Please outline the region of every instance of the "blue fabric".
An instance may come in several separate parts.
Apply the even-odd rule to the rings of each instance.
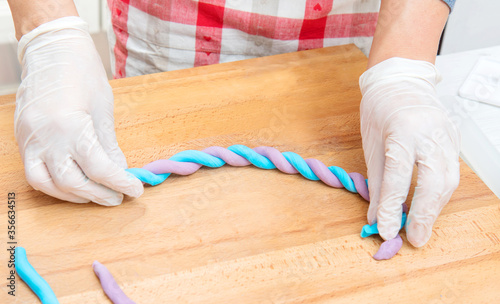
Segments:
[[[452,11],[456,0],[441,0],[443,1],[450,7],[450,11]]]

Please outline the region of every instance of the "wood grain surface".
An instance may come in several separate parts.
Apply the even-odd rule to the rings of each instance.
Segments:
[[[50,284],[62,303],[109,303],[90,265],[96,259],[109,268],[127,295],[138,303],[410,303],[495,303],[500,297],[500,201],[462,161],[460,185],[436,222],[431,240],[423,248],[412,248],[401,231],[405,244],[393,260],[377,262],[371,258],[383,240],[377,236],[361,240],[359,233],[366,220],[368,204],[360,196],[297,176],[252,167],[203,169],[188,177],[173,176],[162,185],[146,188],[144,195],[137,199],[126,198],[120,207],[103,207],[92,203],[79,205],[60,201],[32,189],[25,180],[23,167],[13,133],[14,95],[0,97],[0,142],[1,152],[0,180],[2,200],[0,215],[1,239],[1,303],[39,303],[34,294],[18,278],[15,298],[7,295],[7,192],[16,192],[18,245],[26,248],[30,262]],[[350,172],[366,173],[359,131],[359,101],[358,78],[364,70],[367,60],[353,45],[312,50],[211,66],[111,81],[115,96],[116,133],[130,167],[139,167],[155,159],[166,158],[185,149],[202,149],[212,145],[227,146],[240,143],[252,147],[265,145],[319,159],[326,164],[339,166]]]

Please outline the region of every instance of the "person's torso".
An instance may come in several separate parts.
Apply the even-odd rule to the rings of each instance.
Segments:
[[[109,38],[115,52],[115,77],[118,78],[237,60],[343,44],[356,43],[365,53],[369,49],[377,21],[380,0],[196,0],[107,0],[111,11],[113,30]]]

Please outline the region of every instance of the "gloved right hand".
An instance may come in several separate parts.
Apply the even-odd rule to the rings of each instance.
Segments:
[[[123,194],[138,198],[144,191],[142,183],[131,174],[125,171],[127,165],[125,157],[118,145],[114,129],[113,102],[113,94],[108,82],[102,63],[87,29],[87,25],[81,18],[72,16],[60,18],[41,25],[22,37],[19,42],[18,55],[22,68],[22,82],[17,93],[14,122],[15,134],[24,166],[27,180],[33,188],[60,199],[76,203],[84,203],[92,201],[102,205],[111,206],[122,204]]]
[[[408,241],[413,245],[419,247],[427,243],[432,234],[432,228],[443,207],[447,204],[459,183],[460,175],[459,163],[460,141],[460,132],[439,101],[435,87],[440,77],[434,65],[425,61],[394,57],[377,64],[365,72],[360,78],[360,86],[363,96],[360,108],[362,141],[365,158],[367,164],[370,198],[370,204],[367,217],[370,224],[377,222],[380,235],[384,240],[390,240],[397,236],[401,225],[402,205],[406,200],[410,187],[415,163],[418,169],[417,183],[406,223],[406,233]]]

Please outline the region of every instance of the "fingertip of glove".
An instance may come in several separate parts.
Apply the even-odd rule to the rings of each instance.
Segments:
[[[415,247],[421,247],[425,245],[427,243],[431,236],[431,229],[425,225],[420,223],[412,223],[407,226],[407,238],[410,243]]]
[[[123,199],[123,194],[118,192],[112,191],[112,194],[106,197],[102,198],[94,198],[93,202],[100,205],[105,206],[111,207],[120,205],[122,203]]]
[[[389,220],[379,216],[378,219],[377,224],[379,232],[379,234],[385,241],[393,239],[397,236],[399,232],[401,227],[400,223],[400,219],[398,220],[399,222],[397,222],[391,217]]]
[[[69,202],[80,204],[89,203],[90,201],[90,200],[83,198],[76,198],[74,199]]]
[[[398,235],[399,231],[398,229],[392,229],[392,228],[380,230],[380,227],[379,230],[379,235],[386,241],[394,239]]]
[[[112,207],[119,206],[122,202],[122,200],[118,201],[119,200],[109,200],[105,201],[94,201],[94,203],[95,203],[102,206],[108,207]]]
[[[141,196],[144,192],[144,187],[142,182],[136,177],[132,174],[128,172],[126,172],[130,183],[130,186],[128,190],[125,194],[134,198],[137,198]]]
[[[134,198],[137,198],[141,196],[144,192],[144,188],[142,184],[142,182],[140,186],[141,187],[134,187],[133,189],[129,195],[130,196]]]
[[[367,220],[370,226],[377,222],[377,212],[376,208],[369,208],[369,209],[367,213]]]

